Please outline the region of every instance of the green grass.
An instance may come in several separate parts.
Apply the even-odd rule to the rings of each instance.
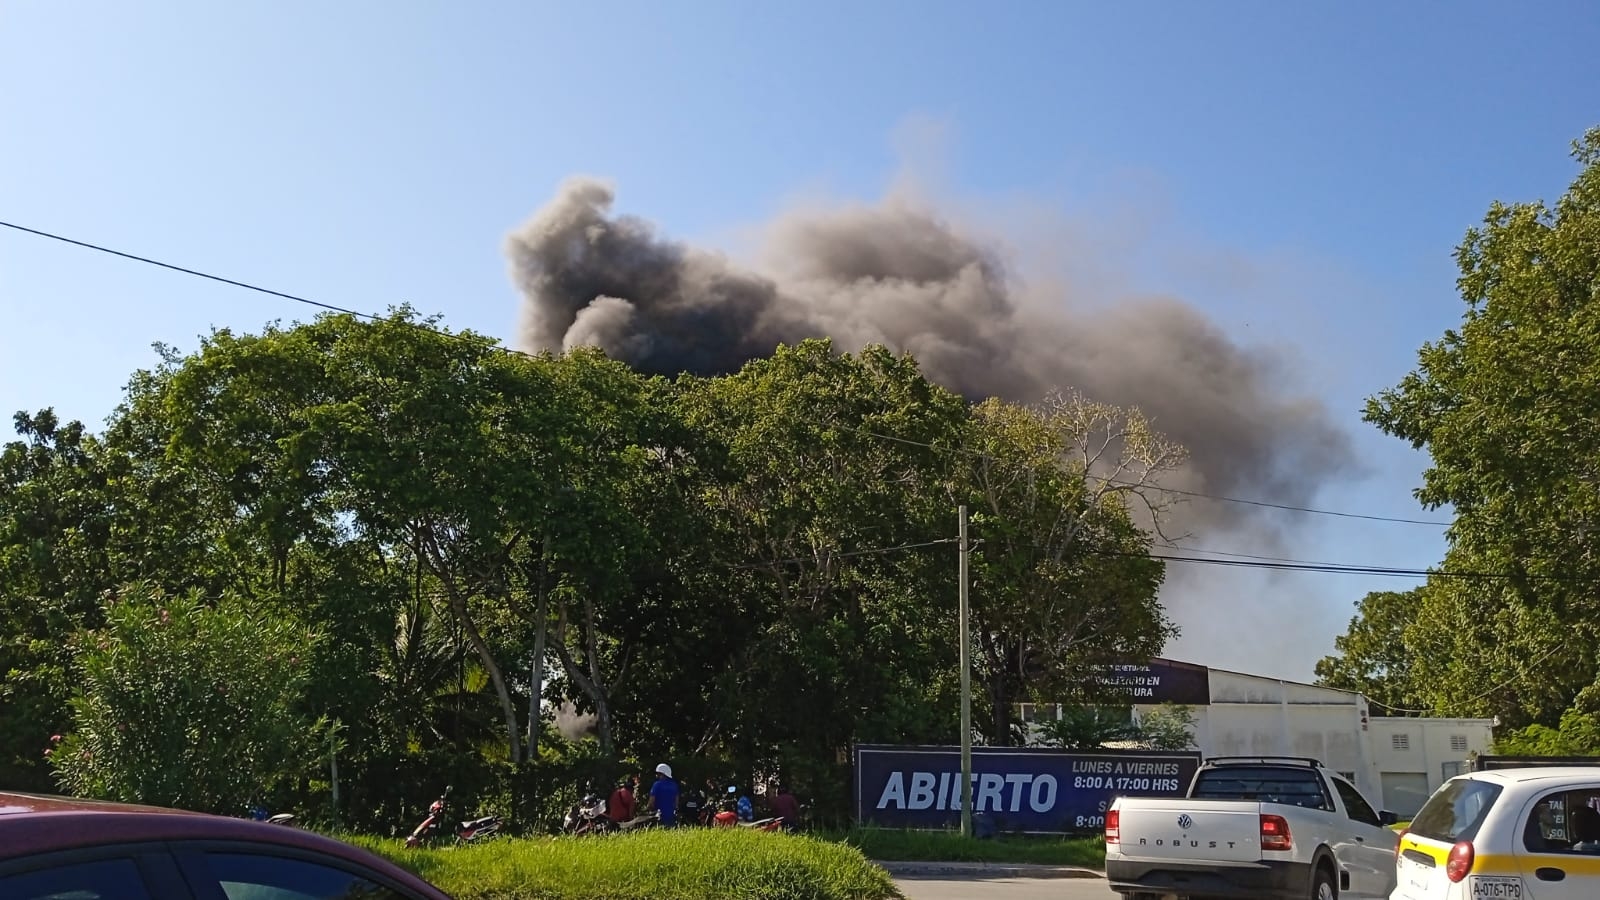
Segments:
[[[817,838],[731,829],[648,830],[626,835],[500,840],[473,846],[432,850],[406,850],[400,840],[345,835],[345,840],[378,853],[415,872],[459,900],[718,900],[892,900],[901,896],[889,876],[853,847]]]
[[[858,828],[849,831],[828,833],[826,837],[859,848],[866,858],[883,861],[987,862],[1000,863],[1022,863],[1073,866],[1099,869],[1104,867],[1104,843],[1101,837],[1075,837],[1006,835],[986,839],[966,838],[954,831],[919,831]]]

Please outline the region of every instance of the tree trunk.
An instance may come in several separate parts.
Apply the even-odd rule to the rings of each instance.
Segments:
[[[611,718],[608,700],[601,675],[596,629],[594,604],[591,598],[586,595],[584,602],[586,626],[586,648],[589,660],[591,682],[596,688],[594,699],[598,727],[600,747],[603,754],[609,756],[612,751]]]
[[[595,710],[599,740],[602,752],[609,755],[612,749],[610,729],[610,710],[603,679],[600,674],[596,642],[593,632],[593,603],[585,600],[586,621],[590,627],[585,629],[588,633],[581,637],[588,659],[587,673],[572,656],[567,639],[567,612],[564,607],[558,612],[556,650],[566,675],[589,699]]]
[[[548,629],[548,595],[546,585],[547,562],[549,547],[548,533],[544,539],[540,560],[536,594],[534,656],[531,667],[528,726],[525,750],[527,761],[537,760],[542,712],[542,684],[544,673],[545,648]]]
[[[509,758],[514,761],[521,759],[521,743],[516,710],[503,674],[492,653],[471,615],[465,596],[432,540],[432,535],[428,534],[427,549],[431,558],[430,567],[443,583],[447,600],[470,645],[476,653],[487,672],[495,689],[502,711],[507,729]]]
[[[993,732],[990,737],[993,746],[1011,747],[1011,713],[1009,701],[1010,693],[1007,682],[1008,674],[1004,651],[995,637],[980,625],[977,631],[985,660],[981,670],[985,691],[991,703],[991,725]]]

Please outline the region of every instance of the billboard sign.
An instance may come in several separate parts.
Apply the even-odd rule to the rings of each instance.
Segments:
[[[1146,664],[1112,664],[1100,668],[1092,678],[1095,686],[1133,704],[1150,705],[1169,703],[1190,706],[1201,706],[1210,704],[1209,668],[1202,666],[1160,659],[1152,659]]]
[[[1201,761],[1198,753],[1161,751],[1109,750],[1071,751],[1043,748],[973,747],[972,752],[972,803],[974,815],[987,817],[1000,832],[1069,833],[1102,830],[1105,812],[1117,796],[1183,796]],[[936,830],[958,828],[960,823],[960,749],[949,746],[858,745],[855,755],[856,816],[858,823],[886,827]]]

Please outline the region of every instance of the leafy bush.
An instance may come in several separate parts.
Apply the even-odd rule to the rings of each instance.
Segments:
[[[683,828],[613,836],[499,841],[475,846],[437,850],[406,850],[399,841],[356,837],[344,839],[394,860],[461,900],[631,900],[642,896],[658,900],[702,900],[707,897],[736,897],[754,900],[887,900],[901,896],[888,875],[852,847],[815,838],[735,829]]]
[[[311,761],[322,726],[308,722],[298,709],[308,674],[303,662],[321,635],[296,623],[280,609],[266,614],[229,595],[210,606],[196,593],[171,597],[148,585],[134,583],[107,604],[105,628],[82,634],[73,650],[82,690],[72,701],[74,730],[49,752],[59,782],[76,795],[238,815],[283,777],[301,772]]]

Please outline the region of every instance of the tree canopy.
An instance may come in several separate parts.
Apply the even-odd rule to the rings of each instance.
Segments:
[[[1572,147],[1580,172],[1557,202],[1495,203],[1456,251],[1464,310],[1461,324],[1421,347],[1418,368],[1368,402],[1364,416],[1380,429],[1427,451],[1431,460],[1416,496],[1427,508],[1454,510],[1446,558],[1424,587],[1404,594],[1370,594],[1338,648],[1341,656],[1324,660],[1318,672],[1333,683],[1370,689],[1381,703],[1402,703],[1453,715],[1499,716],[1508,730],[1534,724],[1559,728],[1567,711],[1600,712],[1600,599],[1591,588],[1600,576],[1600,307],[1600,129],[1594,129]]]
[[[132,376],[123,401],[102,434],[43,411],[16,417],[19,438],[0,451],[0,777],[44,790],[54,777],[81,791],[168,801],[179,798],[221,810],[262,790],[299,803],[326,800],[335,761],[352,823],[385,824],[445,781],[503,785],[588,753],[554,731],[553,710],[565,702],[591,726],[597,760],[690,759],[808,779],[824,804],[847,783],[838,766],[857,741],[954,742],[956,725],[955,506],[974,509],[973,607],[981,726],[992,743],[1011,741],[1010,704],[1079,681],[1093,664],[1154,654],[1174,631],[1155,598],[1163,572],[1135,513],[1152,480],[1182,457],[1137,414],[1066,394],[1034,406],[970,403],[925,379],[913,358],[875,347],[847,355],[824,341],[805,341],[720,378],[647,378],[593,350],[527,356],[403,309],[371,322],[341,314],[248,335],[218,329],[187,354],[162,346],[157,364]],[[127,753],[120,727],[139,716],[167,747],[179,726],[149,712],[162,706],[192,729],[221,729],[242,717],[241,683],[258,683],[262,733],[230,731],[249,747],[202,741],[177,759],[209,770],[222,752],[282,762],[281,771],[241,764],[227,779],[175,784],[166,769],[106,769]],[[311,760],[298,742],[315,721],[342,723],[342,740]],[[201,675],[183,689],[166,676],[189,667]]]

